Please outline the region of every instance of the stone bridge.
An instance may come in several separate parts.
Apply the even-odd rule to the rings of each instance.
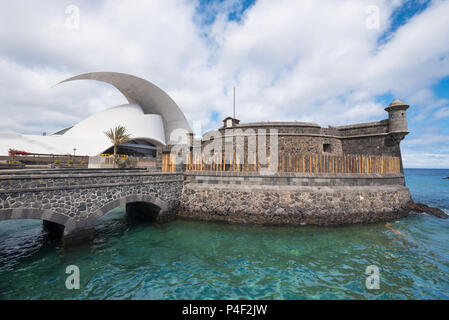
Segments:
[[[126,206],[127,213],[159,221],[163,221],[175,214],[181,197],[183,182],[183,173],[156,173],[138,169],[126,170],[89,169],[87,170],[41,170],[0,172],[0,220],[17,219],[40,219],[44,221],[44,225],[50,232],[59,231],[65,244],[72,244],[79,241],[93,238],[95,224],[98,219],[111,210],[119,206]]]

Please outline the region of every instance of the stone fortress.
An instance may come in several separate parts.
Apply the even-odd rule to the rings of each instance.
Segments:
[[[388,119],[380,121],[350,125],[324,128],[315,123],[293,122],[264,122],[240,124],[239,120],[229,117],[224,120],[224,125],[219,129],[220,135],[224,139],[226,130],[233,129],[240,129],[244,130],[253,129],[254,132],[261,129],[269,130],[275,128],[278,132],[278,150],[280,154],[297,153],[301,154],[346,155],[353,154],[379,156],[401,157],[400,146],[400,142],[409,132],[407,128],[406,110],[410,107],[400,100],[395,100],[385,109],[388,113]],[[239,144],[234,137],[234,145]],[[245,143],[248,144],[248,138],[245,136]],[[223,140],[222,145],[224,145],[228,142]],[[212,134],[207,132],[205,135]]]
[[[119,151],[130,150],[134,154],[155,155],[153,168],[117,169],[9,170],[0,172],[0,220],[17,219],[43,219],[45,227],[54,230],[63,228],[63,238],[66,243],[93,238],[95,223],[99,218],[117,206],[126,206],[126,212],[132,215],[163,221],[176,217],[196,220],[277,225],[336,225],[387,221],[407,216],[410,210],[411,196],[404,179],[400,143],[408,133],[406,115],[409,106],[400,100],[394,100],[386,109],[388,119],[375,122],[323,128],[317,124],[300,122],[269,122],[241,123],[234,117],[226,118],[222,127],[214,131],[207,132],[199,139],[193,136],[185,117],[174,101],[158,87],[142,79],[125,74],[104,72],[80,75],[66,81],[88,79],[106,82],[116,87],[128,99],[129,104],[112,108],[102,112],[106,117],[94,115],[74,126],[45,137],[6,134],[1,146],[5,150],[15,146],[11,141],[32,152],[40,153],[56,147],[70,151],[74,144],[88,156],[97,156],[112,147],[104,137],[104,130],[127,122],[133,141]],[[173,129],[177,130],[180,140],[172,139]]]
[[[333,225],[391,220],[408,215],[408,204],[411,199],[410,193],[405,184],[401,155],[400,142],[408,134],[406,112],[409,106],[400,100],[395,100],[385,109],[388,113],[388,119],[375,122],[325,128],[313,123],[289,122],[267,122],[240,124],[238,120],[230,117],[224,120],[224,125],[218,131],[222,149],[220,163],[203,164],[203,159],[185,166],[185,181],[180,206],[179,217],[247,223],[315,225]],[[249,165],[248,146],[255,142],[249,137],[260,129],[277,130],[278,167],[275,173],[267,175],[260,172],[261,164]],[[226,144],[234,145],[234,151],[243,143],[244,156],[238,161],[232,152],[226,157]],[[211,140],[202,141],[202,153]],[[267,136],[267,155],[271,152]]]

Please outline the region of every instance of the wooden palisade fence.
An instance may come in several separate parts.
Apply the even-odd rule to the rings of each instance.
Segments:
[[[170,153],[165,153],[163,154],[162,155],[162,172],[175,172],[176,170],[176,166],[175,155],[169,154]]]
[[[340,156],[334,155],[300,154],[289,153],[278,156],[278,168],[277,172],[284,173],[290,172],[303,173],[343,173],[366,174],[392,174],[401,172],[400,157],[353,155],[344,155]],[[190,154],[183,163],[187,171],[220,171],[243,172],[259,172],[261,167],[268,167],[268,163],[263,165],[253,159],[252,163],[239,163],[239,159],[234,153],[228,160],[223,157],[220,162],[219,157],[212,157],[212,163],[206,164],[201,155]],[[173,155],[167,154],[163,154],[162,168],[164,172],[172,172],[176,170],[175,159]]]

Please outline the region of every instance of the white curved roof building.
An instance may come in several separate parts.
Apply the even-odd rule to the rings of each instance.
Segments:
[[[191,131],[185,116],[175,102],[162,90],[150,82],[127,74],[106,72],[99,72],[80,75],[61,82],[89,79],[106,82],[116,87],[128,100],[129,104],[113,107],[95,114],[73,126],[59,131],[49,136],[25,135],[14,133],[0,133],[0,155],[7,155],[10,148],[31,153],[52,154],[73,154],[73,150],[76,149],[76,154],[92,156],[111,151],[112,146],[104,132],[121,125],[125,127],[133,140],[119,147],[123,153],[145,156],[153,155],[156,145],[164,145],[177,142],[170,140],[172,134],[176,132],[177,136],[184,135]]]

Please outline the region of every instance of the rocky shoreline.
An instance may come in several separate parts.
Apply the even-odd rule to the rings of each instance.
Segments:
[[[420,213],[426,213],[441,219],[448,219],[449,215],[445,213],[445,212],[438,208],[428,206],[424,204],[419,203],[415,203],[413,201],[409,202],[408,207],[411,211],[414,211]]]

